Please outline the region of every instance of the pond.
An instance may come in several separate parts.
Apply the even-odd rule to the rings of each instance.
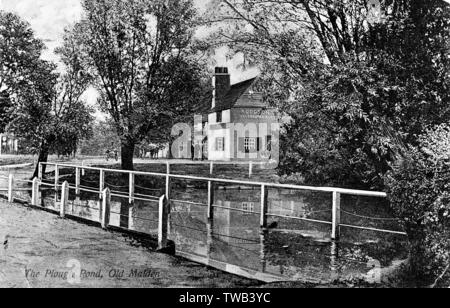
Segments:
[[[341,228],[341,241],[331,241],[331,225],[312,221],[331,221],[332,193],[317,193],[275,189],[269,190],[269,230],[263,231],[260,227],[260,191],[251,187],[216,187],[214,218],[211,222],[207,218],[207,189],[188,184],[174,186],[172,193],[172,209],[170,219],[169,239],[175,242],[177,254],[194,261],[218,268],[235,274],[268,282],[283,281],[297,281],[319,283],[331,282],[337,279],[361,279],[371,282],[380,282],[385,272],[408,258],[408,244],[405,236],[348,228]],[[158,225],[158,198],[164,191],[159,185],[142,187],[137,193],[141,196],[147,195],[147,201],[139,200],[130,205],[128,198],[112,196],[110,225],[150,234],[156,238]],[[391,214],[387,204],[383,199],[345,196],[342,200],[342,224],[401,231]],[[98,193],[84,192],[77,196],[71,189],[67,213],[97,222],[100,215]],[[60,193],[55,194],[53,189],[42,191],[42,206],[58,211]],[[126,195],[127,187],[111,187],[115,195]],[[92,189],[97,190],[92,183]]]

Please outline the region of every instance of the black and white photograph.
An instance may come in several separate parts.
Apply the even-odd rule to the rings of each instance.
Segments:
[[[450,289],[450,0],[0,0],[0,289],[76,289],[80,288],[173,290],[167,297],[173,304],[215,307],[220,304],[278,304],[277,292],[302,289]]]

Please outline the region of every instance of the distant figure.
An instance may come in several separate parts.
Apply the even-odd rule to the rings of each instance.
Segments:
[[[106,160],[108,163],[110,156],[110,151],[108,148],[106,151]]]

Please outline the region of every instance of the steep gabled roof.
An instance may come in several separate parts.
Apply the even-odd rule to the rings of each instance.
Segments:
[[[216,107],[210,111],[212,112],[219,112],[233,108],[241,97],[250,89],[257,79],[256,77],[233,85],[230,88],[230,89],[223,99],[216,100]]]

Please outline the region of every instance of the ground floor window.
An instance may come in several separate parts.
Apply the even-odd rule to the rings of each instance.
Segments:
[[[255,206],[253,202],[243,202],[242,205],[242,209],[243,211],[254,212],[255,208]]]
[[[253,152],[257,150],[257,138],[252,138],[246,137],[244,141],[244,148],[246,153],[248,153]]]
[[[220,151],[221,152],[225,151],[225,138],[221,137],[220,138],[216,138],[216,151]]]

